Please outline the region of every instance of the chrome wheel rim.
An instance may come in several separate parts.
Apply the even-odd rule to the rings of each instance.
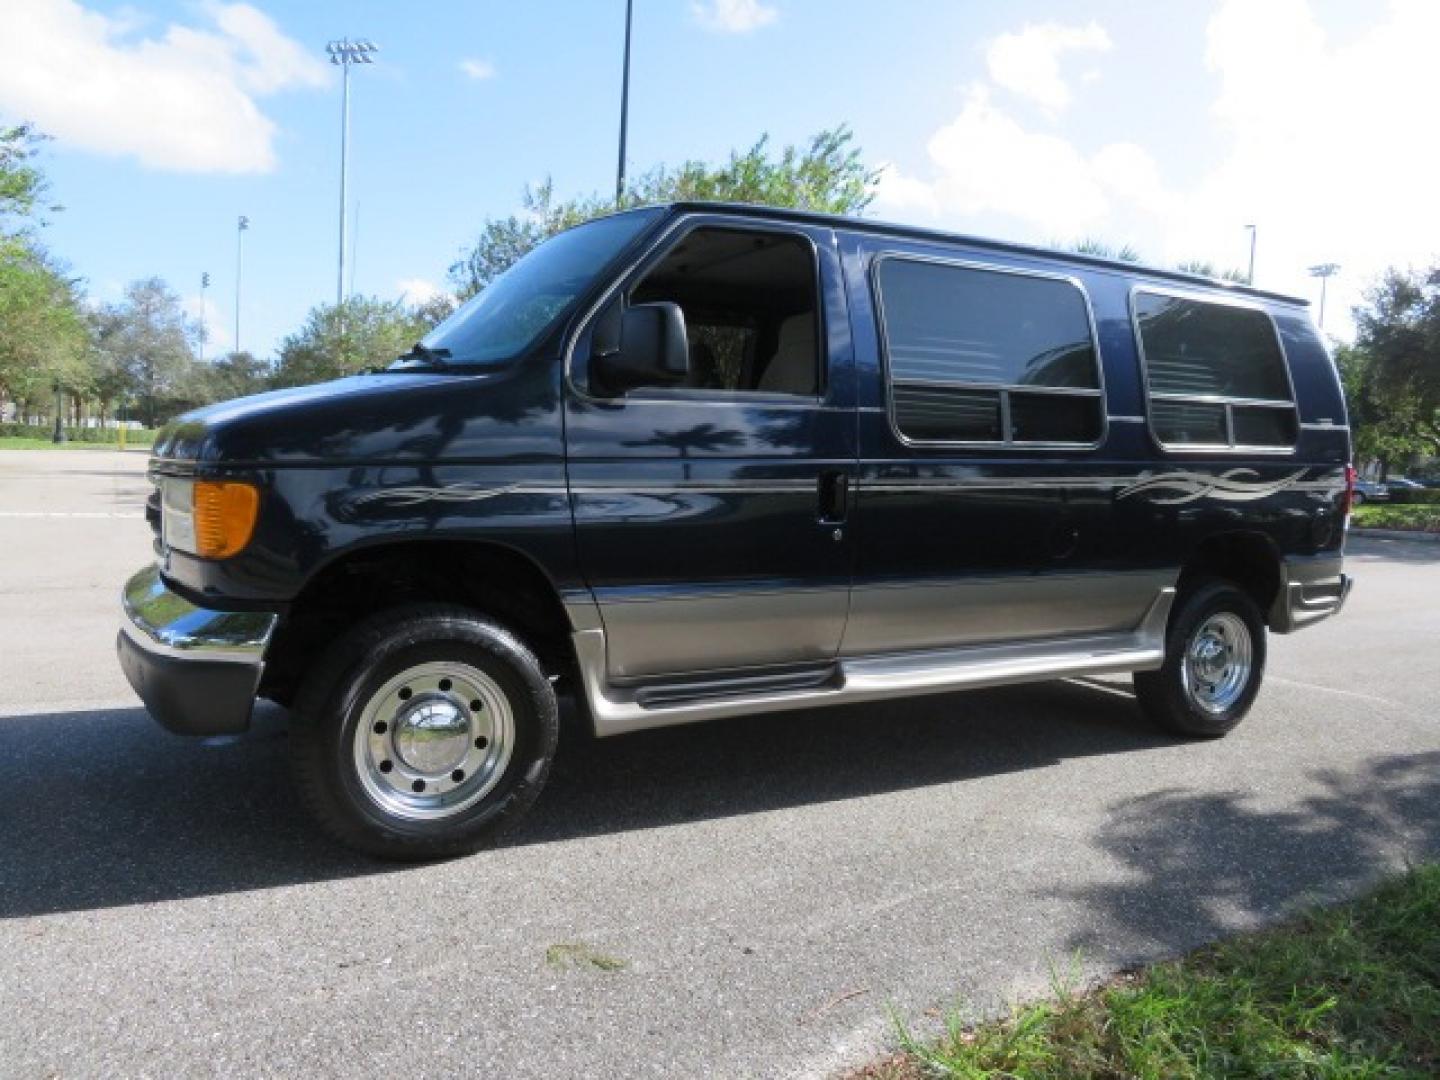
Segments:
[[[1186,692],[1192,701],[1206,712],[1217,714],[1227,711],[1240,699],[1249,683],[1253,665],[1253,653],[1251,635],[1245,621],[1233,613],[1220,612],[1210,616],[1195,632],[1187,645],[1183,667]]]
[[[474,666],[453,660],[419,664],[395,675],[370,696],[362,711],[353,736],[353,762],[364,792],[385,812],[408,820],[433,820],[459,814],[483,799],[498,783],[514,753],[515,721],[506,695],[491,677]]]

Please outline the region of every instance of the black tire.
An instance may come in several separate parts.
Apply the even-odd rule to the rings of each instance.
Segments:
[[[528,810],[544,785],[557,744],[558,720],[555,693],[533,654],[509,631],[467,609],[448,605],[416,605],[387,611],[364,621],[330,646],[300,686],[292,715],[292,766],[301,797],[324,829],[343,843],[365,853],[389,859],[414,861],[469,854],[483,847]],[[357,724],[382,689],[421,664],[448,664],[482,673],[509,711],[507,762],[496,764],[486,782],[492,785],[476,802],[440,818],[415,820],[394,811],[367,790],[361,774],[368,772],[357,760],[367,744],[357,745]]]
[[[1362,505],[1367,501],[1367,497],[1362,491],[1358,490],[1353,491],[1351,498],[1352,505]]]
[[[1165,662],[1158,670],[1134,673],[1133,680],[1137,698],[1144,713],[1159,726],[1184,736],[1211,738],[1225,735],[1239,724],[1253,704],[1262,683],[1266,656],[1265,626],[1258,607],[1248,594],[1226,580],[1206,579],[1187,587],[1178,598],[1167,628]],[[1203,707],[1187,687],[1185,669],[1187,651],[1198,632],[1216,617],[1227,615],[1240,619],[1249,635],[1249,674],[1233,700],[1217,711]]]

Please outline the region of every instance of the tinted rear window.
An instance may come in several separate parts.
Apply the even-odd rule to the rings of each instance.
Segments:
[[[1096,351],[1085,296],[1073,283],[1060,279],[896,257],[881,259],[875,276],[883,315],[887,364],[897,429],[908,438],[926,441],[1089,444],[1099,439],[1104,422]]]
[[[1272,321],[1264,310],[1143,291],[1134,294],[1134,312],[1146,371],[1151,424],[1157,438],[1167,445],[1279,448],[1291,447],[1296,440],[1297,420],[1284,356]]]
[[[882,261],[879,272],[892,377],[898,380],[930,380],[984,385],[1098,387],[1095,356],[1084,298],[1072,284],[1059,280],[894,258]]]

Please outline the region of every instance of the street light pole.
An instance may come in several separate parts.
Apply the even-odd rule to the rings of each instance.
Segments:
[[[355,64],[370,64],[374,62],[372,54],[378,51],[378,46],[367,40],[351,41],[347,38],[329,41],[326,47],[331,63],[342,68],[341,155],[339,219],[339,247],[336,302],[337,306],[343,304],[345,297],[345,268],[347,241],[348,136],[350,105],[350,67]]]
[[[1310,276],[1320,278],[1322,284],[1318,318],[1318,328],[1323,331],[1328,279],[1341,269],[1339,265],[1334,263],[1324,263],[1309,267]]]
[[[630,74],[631,34],[633,7],[633,0],[626,0],[626,14],[622,82],[622,92],[616,189],[616,207],[622,204],[624,195],[628,120],[628,97]]]
[[[1257,227],[1255,224],[1249,224],[1244,227],[1250,232],[1249,264],[1248,268],[1247,285],[1253,286],[1255,282],[1255,262]]]
[[[206,338],[207,334],[206,307],[206,291],[210,283],[210,274],[202,271],[200,286],[200,297],[201,301],[199,347],[199,359],[203,364]]]
[[[241,319],[241,292],[243,265],[243,233],[248,230],[249,225],[248,216],[240,215],[237,222],[237,241],[235,311],[234,351],[238,353],[241,349],[240,339]]]

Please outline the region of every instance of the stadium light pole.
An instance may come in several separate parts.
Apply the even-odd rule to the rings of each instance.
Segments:
[[[622,80],[622,90],[616,192],[616,203],[617,209],[622,203],[624,194],[628,119],[628,96],[630,75],[631,35],[633,0],[626,0],[626,12]]]
[[[1248,224],[1244,227],[1250,232],[1249,258],[1248,273],[1246,284],[1253,287],[1255,283],[1255,261],[1257,230],[1256,224]]]
[[[1318,328],[1323,331],[1328,279],[1341,269],[1339,265],[1334,263],[1322,263],[1309,268],[1309,276],[1321,278],[1321,294],[1318,317]]]
[[[326,48],[331,63],[342,68],[341,154],[339,220],[339,248],[336,303],[342,305],[345,297],[345,270],[347,235],[348,136],[350,105],[350,68],[357,64],[374,64],[373,54],[379,51],[377,46],[367,39],[352,41],[348,37],[328,42]]]
[[[238,353],[241,349],[240,339],[241,319],[241,290],[243,266],[243,233],[248,230],[249,224],[248,216],[240,215],[237,221],[237,244],[236,267],[235,300],[235,310],[234,314],[235,328],[233,349]]]

